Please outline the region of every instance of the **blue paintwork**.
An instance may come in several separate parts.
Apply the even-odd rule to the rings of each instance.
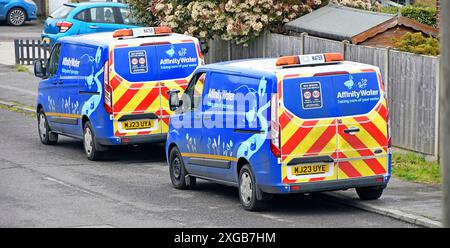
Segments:
[[[110,2],[84,2],[82,3],[70,3],[64,5],[73,7],[73,9],[68,15],[65,19],[57,19],[50,17],[48,17],[44,24],[44,29],[41,35],[41,39],[48,38],[50,39],[50,44],[53,45],[59,38],[72,35],[91,33],[100,32],[108,32],[113,31],[119,29],[139,27],[136,25],[129,25],[121,23],[105,23],[87,22],[76,19],[75,16],[84,10],[97,7],[109,7],[126,8],[130,7],[126,4]],[[71,28],[64,33],[60,33],[56,23],[61,21],[65,21],[70,22],[73,24]],[[94,30],[91,26],[97,26]]]
[[[37,19],[37,8],[36,4],[32,1],[18,0],[0,0],[0,21],[2,21],[6,20],[7,15],[10,10],[17,7],[24,9],[27,15],[26,20],[29,21]]]
[[[195,74],[203,72],[207,73],[203,91],[203,101],[202,108],[197,111],[172,114],[169,126],[169,131],[166,144],[166,158],[169,163],[170,148],[176,145],[182,154],[189,153],[224,156],[232,158],[231,169],[218,168],[189,164],[189,156],[183,156],[183,160],[188,173],[201,177],[215,180],[232,185],[237,185],[239,173],[237,160],[245,159],[249,163],[254,174],[257,185],[261,188],[270,188],[279,193],[291,193],[290,185],[282,183],[281,165],[277,157],[271,152],[269,135],[270,131],[270,95],[277,92],[277,81],[276,74],[261,70],[241,68],[233,65],[234,62],[223,62],[215,64],[209,64],[197,70]],[[194,128],[201,126],[197,120],[197,125],[192,124],[193,127],[178,127],[180,119],[190,123],[195,123],[195,117],[203,119],[207,116],[230,106],[223,101],[219,101],[209,92],[230,93],[246,93],[250,92],[258,99],[262,98],[262,101],[247,105],[244,111],[233,111],[221,121],[223,127],[209,128]],[[330,104],[328,112],[335,116],[339,116],[342,111],[365,111],[370,110],[374,107],[369,104],[352,109],[336,109],[331,105],[337,105],[327,100],[326,104]],[[285,103],[293,103],[297,106],[301,106],[299,100],[300,92],[287,96],[291,90],[297,86],[290,89],[285,89]],[[240,129],[251,130],[262,130],[264,133],[238,133],[234,131],[235,127]],[[375,82],[374,86],[369,83],[366,88],[377,87],[377,79],[363,73]],[[388,164],[389,172],[385,179],[385,183],[389,181],[390,173],[391,155],[389,155]],[[349,75],[335,77],[335,80],[345,81],[349,79]],[[330,87],[322,90],[336,93],[336,89]],[[317,112],[308,118],[318,117],[322,113]],[[362,75],[354,75],[355,81]],[[227,122],[233,124],[230,128],[226,126]],[[297,77],[295,83],[301,83]],[[321,77],[326,81],[328,77]],[[294,94],[298,99],[292,98]]]

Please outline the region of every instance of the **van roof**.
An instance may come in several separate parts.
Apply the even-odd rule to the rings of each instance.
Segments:
[[[123,39],[113,38],[113,32],[101,32],[99,33],[85,34],[79,35],[67,36],[60,39],[58,41],[74,44],[86,44],[96,46],[107,47],[111,45],[113,46],[122,45],[138,45],[146,43],[168,42],[172,42],[183,40],[190,40],[194,41],[195,38],[185,35],[173,33],[173,34],[157,36],[143,37],[136,38],[132,37]]]
[[[368,69],[376,69],[376,66],[365,64],[349,61],[344,61],[337,63],[333,63],[322,65],[309,66],[283,67],[275,66],[277,58],[267,58],[265,59],[253,59],[237,60],[207,65],[204,68],[222,71],[237,72],[249,74],[253,75],[257,72],[264,74],[270,74],[279,76],[283,76],[297,74],[310,74],[343,71],[348,71]]]

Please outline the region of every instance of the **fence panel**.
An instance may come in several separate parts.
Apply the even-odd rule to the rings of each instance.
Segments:
[[[49,44],[41,44],[41,40],[14,40],[15,52],[15,63],[24,65],[24,64],[28,65],[32,65],[35,60],[41,59],[46,60],[49,56],[50,50],[51,48]]]
[[[305,36],[304,43],[304,53],[307,54],[323,53],[330,52],[338,52],[342,53],[343,49],[343,43],[341,42],[324,39],[310,36]]]
[[[437,105],[436,99],[438,96],[436,87],[438,83],[437,75],[439,66],[439,59],[433,57],[416,55],[414,54],[391,51],[389,55],[389,82],[388,86],[391,122],[392,140],[393,145],[427,154],[437,154],[436,145],[436,122],[438,121],[436,117]]]

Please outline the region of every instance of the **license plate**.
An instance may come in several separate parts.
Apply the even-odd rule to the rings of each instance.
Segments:
[[[292,175],[293,175],[297,176],[302,175],[321,174],[329,172],[329,164],[315,164],[311,165],[307,165],[295,166],[291,167],[291,169]]]
[[[141,129],[145,129],[152,128],[153,126],[153,121],[151,120],[141,120],[139,121],[128,121],[122,122],[122,128],[126,130]]]

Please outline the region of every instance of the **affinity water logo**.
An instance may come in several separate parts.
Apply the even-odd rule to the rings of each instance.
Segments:
[[[71,58],[63,57],[62,65],[67,66],[71,68],[72,67],[76,67],[77,69],[80,65],[80,60],[74,59],[76,58]]]

